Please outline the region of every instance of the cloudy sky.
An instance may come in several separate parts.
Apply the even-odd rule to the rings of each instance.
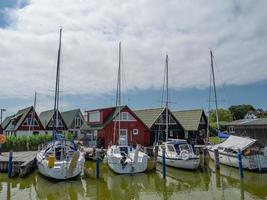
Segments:
[[[182,109],[200,107],[206,109],[208,96],[210,65],[209,48],[213,50],[215,61],[215,70],[221,107],[227,107],[233,104],[248,103],[267,109],[267,28],[266,24],[267,16],[267,1],[261,0],[228,0],[222,1],[204,0],[200,1],[164,0],[63,0],[0,0],[0,106],[8,109],[7,114],[33,104],[34,92],[38,91],[37,106],[38,111],[52,108],[59,32],[59,26],[63,26],[61,74],[61,106],[63,110],[79,107],[83,110],[96,107],[113,106],[115,101],[116,77],[118,65],[118,42],[122,40],[122,54],[124,102],[134,108],[156,107],[160,106],[165,54],[169,55],[170,90],[173,109]]]

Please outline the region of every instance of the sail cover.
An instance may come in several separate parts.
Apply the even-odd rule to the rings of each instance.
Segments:
[[[228,139],[221,143],[213,146],[213,149],[217,149],[218,147],[223,148],[232,149],[236,151],[239,149],[242,151],[256,142],[257,140],[251,138],[245,137],[241,137],[230,135]]]

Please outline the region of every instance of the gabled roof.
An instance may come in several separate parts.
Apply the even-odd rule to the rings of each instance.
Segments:
[[[17,115],[12,116],[10,119],[10,121],[13,123],[9,123],[7,127],[6,126],[6,130],[17,130],[23,122],[28,114],[33,108],[33,106],[31,106],[20,110],[15,114]]]
[[[1,125],[4,130],[6,129],[10,122],[11,118],[15,116],[16,115],[13,115],[6,117],[2,123]]]
[[[92,111],[108,109],[113,109],[113,110],[106,118],[105,120],[104,118],[104,123],[102,124],[91,124],[91,125],[87,123],[84,123],[81,128],[83,130],[98,130],[102,129],[110,123],[119,113],[122,109],[126,107],[126,105],[118,107],[112,107],[100,109],[96,109],[92,110]],[[90,112],[90,110],[89,110],[85,112]]]
[[[193,109],[195,110],[190,110],[174,111],[172,112],[176,119],[179,121],[186,131],[190,130],[195,131],[197,131],[199,126],[200,121],[203,114],[204,114],[205,117],[204,110],[202,109]]]
[[[81,112],[80,109],[73,109],[75,110],[64,111],[66,112],[61,112],[61,115],[66,124],[69,129],[74,123],[75,118],[78,113],[81,113]],[[83,120],[83,118],[82,114],[81,114],[82,118]]]
[[[40,113],[39,118],[44,128],[46,128],[48,124],[52,118],[54,113],[54,110],[53,109],[51,110],[44,111]]]
[[[266,127],[267,123],[267,118],[257,118],[255,119],[243,119],[237,120],[227,123],[228,126],[235,125],[242,125],[246,126],[253,125],[265,125]]]
[[[153,109],[148,109],[138,110],[134,110],[134,113],[138,116],[136,117],[140,118],[147,127],[151,128],[155,122],[159,117],[165,109],[166,108],[157,108]]]

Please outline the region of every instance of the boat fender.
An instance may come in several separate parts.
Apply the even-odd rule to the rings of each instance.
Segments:
[[[182,150],[180,153],[182,160],[188,160],[189,158],[189,152],[186,150]]]
[[[55,164],[55,156],[49,155],[48,158],[48,166],[49,168],[53,168]]]

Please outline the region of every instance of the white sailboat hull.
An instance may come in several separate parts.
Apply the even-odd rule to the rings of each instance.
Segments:
[[[262,155],[243,156],[242,154],[242,167],[245,169],[254,170],[258,170],[258,169],[262,170],[263,169],[267,169],[267,157]],[[227,166],[235,167],[239,168],[239,162],[236,154],[227,154],[223,152],[223,153],[219,151],[219,160],[220,164],[229,165]],[[215,160],[214,151],[210,149],[208,149],[209,155],[212,160]]]
[[[114,172],[118,174],[131,174],[140,173],[144,172],[147,168],[147,162],[149,157],[144,153],[137,150],[134,150],[127,155],[126,157],[121,155],[122,154],[118,152],[114,152],[115,150],[111,148],[112,149],[108,149],[107,154],[107,163],[110,169]],[[118,148],[120,147],[115,147],[115,149]]]
[[[177,168],[187,169],[194,170],[198,168],[200,163],[200,161],[199,157],[193,158],[186,160],[171,158],[167,158],[167,157],[165,158],[166,166],[169,166]],[[158,156],[158,162],[162,163],[162,156]]]
[[[75,164],[74,168],[72,170],[70,166],[71,160],[67,161],[66,160],[60,161],[55,161],[54,167],[50,168],[48,166],[48,160],[46,159],[44,159],[43,153],[42,151],[37,154],[37,164],[39,172],[43,175],[47,177],[52,179],[63,180],[70,179],[79,176],[83,171],[84,162],[85,162],[83,155],[82,156],[81,152],[78,160]]]

